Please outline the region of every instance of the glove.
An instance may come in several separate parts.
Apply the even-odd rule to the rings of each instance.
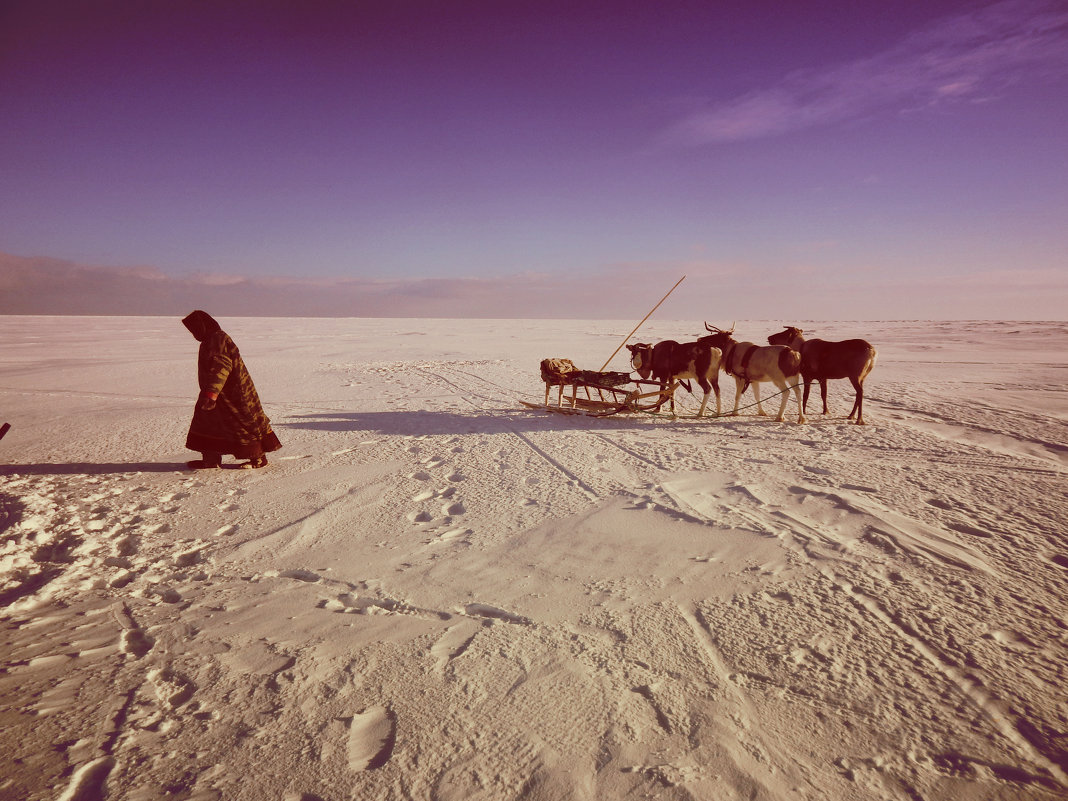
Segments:
[[[198,403],[198,408],[202,410],[207,411],[214,409],[216,406],[217,393],[202,391]]]

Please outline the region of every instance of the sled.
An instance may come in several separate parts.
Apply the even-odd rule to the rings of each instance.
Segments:
[[[540,404],[520,400],[525,407],[564,414],[601,417],[628,412],[655,412],[670,399],[674,387],[661,390],[659,382],[632,378],[630,373],[580,370],[568,359],[544,359],[541,363],[541,375],[546,387],[544,402]],[[555,405],[550,403],[550,392],[555,387],[558,391]],[[570,395],[565,397],[565,388],[570,388]],[[656,390],[642,391],[654,386]]]

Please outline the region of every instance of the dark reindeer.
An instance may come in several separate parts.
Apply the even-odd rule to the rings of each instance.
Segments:
[[[848,419],[853,419],[855,414],[857,425],[864,425],[862,410],[864,394],[863,382],[876,364],[877,351],[871,344],[861,338],[841,341],[827,341],[819,339],[804,340],[801,328],[790,326],[783,331],[768,337],[769,344],[789,346],[801,354],[801,374],[804,384],[803,405],[806,409],[812,380],[819,382],[823,404],[823,414],[828,414],[827,395],[827,380],[849,378],[855,392],[855,402]]]
[[[701,339],[722,350],[723,356],[721,364],[725,372],[735,376],[736,392],[733,414],[737,414],[739,403],[746,388],[752,384],[759,415],[764,415],[759,395],[759,382],[773,382],[781,392],[781,403],[777,418],[778,423],[783,421],[788,400],[787,390],[793,390],[799,409],[798,424],[805,422],[800,386],[800,355],[789,347],[777,345],[759,346],[751,342],[738,342],[731,337],[735,328],[725,331],[709,325],[706,321],[705,327],[712,335]]]
[[[709,338],[705,337],[695,342],[679,343],[673,340],[660,341],[654,345],[643,343],[626,346],[630,352],[632,366],[645,381],[651,376],[660,382],[661,392],[669,394],[671,414],[675,415],[674,394],[678,384],[685,379],[696,379],[704,392],[697,417],[701,417],[706,407],[710,391],[714,390],[716,399],[716,417],[720,414],[720,393],[718,380],[721,352],[706,342]]]

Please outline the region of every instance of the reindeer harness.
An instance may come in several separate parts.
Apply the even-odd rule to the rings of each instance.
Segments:
[[[744,384],[741,391],[743,392],[751,385],[751,380],[748,374],[748,366],[758,346],[752,344],[746,349],[737,365],[733,370],[731,366],[733,358],[739,343],[732,343],[725,359],[725,372],[742,380]]]

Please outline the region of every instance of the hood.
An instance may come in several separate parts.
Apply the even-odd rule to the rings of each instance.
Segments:
[[[215,319],[205,312],[201,310],[195,310],[181,321],[197,340],[202,342],[215,332],[221,330],[221,327]]]

